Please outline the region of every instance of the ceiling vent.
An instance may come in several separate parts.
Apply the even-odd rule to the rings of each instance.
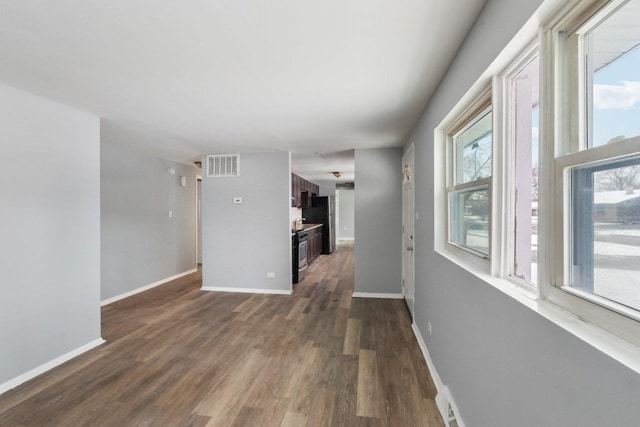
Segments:
[[[230,177],[239,176],[239,154],[224,154],[220,155],[207,155],[207,177]]]

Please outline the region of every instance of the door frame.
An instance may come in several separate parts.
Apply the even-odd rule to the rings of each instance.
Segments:
[[[413,321],[415,314],[415,250],[414,252],[415,244],[415,155],[414,144],[412,141],[407,150],[403,153],[402,160],[402,172],[403,176],[402,187],[402,294]],[[409,182],[406,181],[405,172],[405,165],[408,165],[409,171]],[[407,230],[412,230],[412,234],[407,239],[406,234]],[[410,249],[407,246],[406,240],[411,240]],[[411,262],[407,262],[410,258]]]
[[[196,177],[196,252],[196,268],[202,264],[202,208],[201,204],[202,194],[202,177],[198,174]]]

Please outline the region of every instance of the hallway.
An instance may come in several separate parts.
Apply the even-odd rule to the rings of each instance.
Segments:
[[[107,343],[0,396],[0,425],[185,426],[443,426],[434,402],[435,389],[411,329],[409,317],[403,301],[353,298],[353,246],[340,246],[334,254],[317,258],[303,281],[295,286],[293,296],[202,292],[200,272],[185,277],[102,308],[102,335]]]

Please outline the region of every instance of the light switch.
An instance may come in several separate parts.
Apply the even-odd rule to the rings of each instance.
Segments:
[[[242,197],[234,197],[233,199],[233,203],[236,204],[242,204],[243,202],[243,201]]]
[[[172,210],[169,210],[168,214],[169,218],[172,218],[173,214]]]

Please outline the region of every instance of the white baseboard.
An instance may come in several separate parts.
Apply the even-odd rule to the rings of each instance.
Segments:
[[[429,353],[422,335],[419,329],[415,323],[412,323],[411,327],[417,340],[419,347],[427,364],[429,370],[437,390],[440,391],[444,386],[434,365]]]
[[[101,301],[100,306],[104,306],[120,300],[134,295],[145,291],[166,283],[171,281],[193,273],[197,271],[197,267],[193,269],[189,270],[161,280],[155,282],[133,290]]]
[[[201,289],[202,291],[221,292],[243,293],[264,294],[287,295],[291,295],[293,291],[289,290],[267,289],[257,289],[245,288],[229,287],[207,286],[202,286]]]
[[[404,296],[402,294],[390,293],[378,293],[358,292],[353,292],[352,297],[359,298],[369,298],[392,299],[404,299]]]
[[[103,340],[105,339],[99,338],[54,359],[29,371],[10,380],[4,383],[0,384],[0,394],[2,394],[46,372],[100,345],[107,341]]]
[[[460,417],[459,413],[448,388],[442,381],[429,354],[426,344],[420,331],[416,324],[412,323],[412,329],[417,340],[420,349],[426,362],[432,379],[437,390],[437,394],[435,398],[436,405],[446,426],[450,425],[448,421],[449,415],[449,404],[456,415],[456,419],[458,427],[465,427],[464,423]]]

